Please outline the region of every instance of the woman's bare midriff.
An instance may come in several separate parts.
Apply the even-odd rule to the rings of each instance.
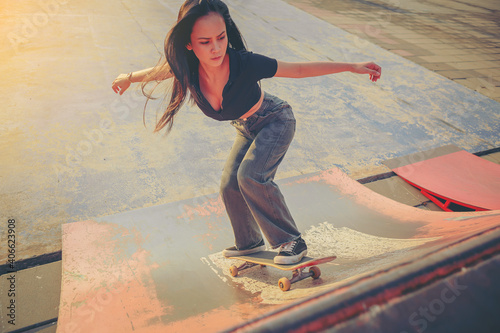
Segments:
[[[251,116],[261,107],[264,97],[264,93],[265,92],[261,91],[261,96],[259,100],[249,111],[238,119],[245,120]]]

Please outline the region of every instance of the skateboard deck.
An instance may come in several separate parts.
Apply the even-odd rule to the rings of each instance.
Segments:
[[[263,267],[268,266],[287,271],[293,271],[293,275],[291,279],[285,277],[279,280],[278,285],[282,291],[288,291],[293,283],[300,281],[308,277],[312,277],[313,279],[317,279],[320,277],[321,273],[320,269],[314,265],[318,265],[332,261],[337,258],[334,256],[325,257],[315,258],[305,256],[299,263],[293,264],[274,264],[274,258],[277,254],[276,252],[268,251],[263,251],[254,254],[239,256],[227,257],[231,259],[241,260],[245,262],[241,266],[232,265],[230,268],[230,274],[234,277],[238,276],[238,273],[243,270],[259,265]],[[306,267],[310,267],[307,273],[303,271]]]

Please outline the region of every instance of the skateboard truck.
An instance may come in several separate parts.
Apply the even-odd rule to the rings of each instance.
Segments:
[[[292,284],[305,279],[309,277],[313,277],[311,278],[316,279],[320,278],[321,272],[318,266],[311,266],[307,272],[304,272],[304,271],[306,267],[304,267],[294,270],[292,275],[292,279],[289,279],[285,277],[281,278],[278,283],[279,286],[282,291],[287,291],[290,289],[291,285]]]
[[[245,261],[244,263],[239,266],[233,265],[230,268],[230,272],[231,276],[236,277],[240,271],[259,265],[259,264],[250,262],[249,261]],[[266,265],[262,265],[262,263],[260,266],[262,267],[266,267]]]

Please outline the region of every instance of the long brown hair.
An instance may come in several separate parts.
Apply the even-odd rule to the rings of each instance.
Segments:
[[[182,107],[186,99],[188,91],[190,92],[190,100],[198,105],[201,101],[201,97],[194,86],[194,80],[198,74],[199,61],[192,51],[187,50],[186,45],[191,42],[190,38],[194,24],[199,18],[207,15],[212,12],[217,13],[222,16],[225,22],[228,41],[228,47],[238,50],[247,50],[242,36],[230,15],[229,10],[226,4],[219,0],[186,0],[180,8],[177,22],[171,29],[167,35],[164,43],[165,59],[159,61],[151,73],[151,77],[154,77],[168,66],[172,74],[174,75],[171,90],[170,100],[162,116],[157,122],[154,132],[158,132],[167,126],[167,134],[172,129],[174,117]],[[154,99],[151,93],[144,92],[147,82],[143,82],[142,87],[143,92],[148,99]]]

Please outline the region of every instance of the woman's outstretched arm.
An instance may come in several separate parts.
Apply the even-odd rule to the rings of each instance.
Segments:
[[[288,62],[278,61],[278,68],[275,77],[301,78],[319,76],[349,71],[354,73],[363,74],[369,74],[371,81],[375,82],[381,77],[381,67],[372,62],[354,63],[328,62]]]
[[[114,80],[112,84],[112,88],[115,92],[121,95],[130,87],[131,83],[142,82],[156,81],[160,81],[168,79],[172,77],[173,75],[167,64],[159,69],[157,67],[153,67],[133,72],[126,74],[121,74]]]

